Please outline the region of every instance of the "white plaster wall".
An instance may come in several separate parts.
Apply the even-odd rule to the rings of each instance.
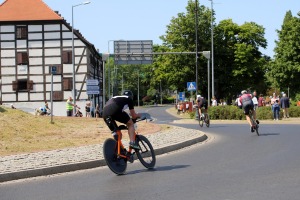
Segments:
[[[85,46],[83,42],[80,40],[74,40],[74,44],[75,48],[77,46]],[[63,40],[63,46],[72,46],[72,40]]]
[[[12,85],[2,85],[2,95],[3,93],[16,92],[12,90]]]
[[[16,74],[16,68],[14,67],[2,67],[1,69],[1,73],[4,75],[12,75]]]
[[[2,58],[1,61],[1,65],[4,66],[15,66],[16,64],[15,58]]]
[[[16,77],[14,76],[2,76],[2,87],[4,83],[5,84],[11,84],[13,83],[11,82],[16,80]]]
[[[60,78],[63,76],[59,75],[53,75],[53,80],[54,84],[56,82],[61,82],[62,79]],[[46,82],[51,82],[51,75],[47,75],[46,78]]]
[[[21,101],[28,101],[28,93],[26,92],[19,92],[18,95],[18,100]]]
[[[33,92],[43,92],[43,84],[34,84],[33,88]]]
[[[64,25],[62,25],[62,30],[66,31],[67,30],[71,30],[69,28]]]
[[[60,39],[60,32],[53,32],[49,33],[44,33],[45,40],[46,39]]]
[[[1,48],[13,48],[14,50],[15,46],[15,42],[1,42]]]
[[[61,64],[61,57],[53,57],[49,58],[45,58],[45,65],[48,65]]]
[[[17,48],[27,48],[27,41],[25,40],[17,40]]]
[[[54,48],[52,49],[45,49],[45,50],[44,53],[45,51],[45,56],[61,56],[61,49],[59,48]]]
[[[33,57],[35,58],[30,57],[29,60],[30,65],[42,65],[43,63],[43,58],[41,57]]]
[[[64,63],[63,68],[64,73],[73,73],[73,68],[72,64],[65,64]]]
[[[42,56],[43,54],[43,50],[41,49],[29,49],[28,52],[29,50],[29,55],[32,56]]]
[[[43,83],[43,76],[30,76],[30,80],[31,80],[35,83]]]
[[[30,66],[30,74],[42,74],[43,73],[43,69],[42,66]]]
[[[16,101],[16,94],[3,94],[2,92],[2,101]]]
[[[46,47],[60,47],[60,41],[59,40],[55,40],[53,41],[44,41],[45,48]]]
[[[42,41],[29,41],[28,44],[29,48],[36,48],[44,46],[43,45]]]
[[[31,40],[41,40],[42,38],[42,33],[29,33],[28,35],[28,39]]]
[[[2,41],[9,40],[15,40],[15,35],[13,34],[1,34],[1,39]]]
[[[85,65],[80,65],[78,72],[79,73],[86,73],[87,71],[87,66]]]
[[[15,50],[1,50],[1,56],[2,58],[9,57],[15,57]]]
[[[41,100],[44,98],[43,93],[30,93],[30,98],[32,101],[36,101]]]
[[[15,26],[9,25],[8,26],[4,25],[0,27],[1,32],[15,32]]]
[[[63,32],[63,36],[62,34],[63,38],[64,39],[68,39],[72,38],[72,32]]]
[[[53,91],[61,91],[62,89],[62,88],[61,84],[57,84],[59,83],[55,84],[54,82],[53,87]],[[51,84],[46,84],[46,91],[51,91]]]
[[[51,25],[44,25],[44,31],[59,31],[60,29],[60,25],[58,24],[51,24],[53,25],[49,24]]]
[[[28,25],[28,32],[33,32],[42,31],[42,25]]]

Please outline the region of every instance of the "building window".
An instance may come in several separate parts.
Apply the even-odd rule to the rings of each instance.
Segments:
[[[27,39],[28,37],[28,31],[26,26],[18,26],[17,29],[16,35],[17,33],[16,38],[19,39]]]
[[[26,52],[18,52],[17,55],[17,65],[28,65],[29,61],[28,57],[28,53]]]
[[[63,90],[66,91],[71,91],[73,88],[73,83],[72,85],[73,81],[73,78],[63,78]]]
[[[12,82],[13,90],[14,91],[26,91],[33,90],[33,81],[25,79],[19,79],[21,80],[14,81]]]
[[[72,64],[72,51],[63,51],[63,57],[62,55],[63,59],[63,64]]]

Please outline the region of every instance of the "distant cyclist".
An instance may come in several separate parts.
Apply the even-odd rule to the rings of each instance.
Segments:
[[[103,118],[110,130],[114,132],[117,125],[115,121],[117,121],[127,125],[130,142],[129,144],[131,148],[135,149],[139,149],[139,146],[134,142],[135,140],[134,135],[134,124],[132,120],[133,119],[140,118],[141,116],[140,114],[136,113],[134,109],[133,94],[130,90],[125,90],[122,94],[122,96],[115,96],[108,100],[103,109]],[[130,116],[124,110],[128,109],[126,108],[129,108],[130,114],[132,118],[131,120]]]
[[[207,105],[207,100],[203,97],[200,96],[202,95],[197,95],[197,102],[199,113],[199,120],[201,116],[202,118],[202,113],[201,109],[204,108],[204,112],[203,114],[207,113],[208,103]]]
[[[251,132],[254,132],[254,125],[252,125],[251,120],[249,116],[249,111],[252,110],[254,121],[255,119],[258,125],[259,123],[258,119],[257,121],[256,118],[256,113],[254,109],[254,105],[252,99],[252,95],[250,94],[245,90],[243,90],[239,99],[240,102],[244,111],[245,116],[246,114],[246,119],[248,122],[249,123]]]

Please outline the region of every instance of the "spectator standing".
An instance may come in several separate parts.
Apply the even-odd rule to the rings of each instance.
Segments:
[[[85,109],[86,113],[86,117],[91,117],[91,105],[88,101],[88,103],[86,103]]]
[[[252,99],[254,106],[254,110],[257,110],[258,104],[257,94],[255,90],[253,93],[253,95]]]
[[[212,101],[212,106],[217,106],[217,101],[215,96],[213,96]]]
[[[95,114],[96,118],[100,118],[101,116],[99,104],[97,104],[96,107]]]
[[[276,99],[274,104],[272,106],[273,116],[274,120],[279,120],[279,114],[280,110],[279,101]]]
[[[261,95],[260,93],[258,101],[258,107],[266,106],[265,105],[265,100],[262,93]]]
[[[73,112],[75,106],[76,108],[76,105],[72,103],[72,99],[73,101],[72,97],[70,97],[67,99],[66,106],[67,117],[72,117],[73,116]]]
[[[280,105],[283,110],[283,117],[285,118],[289,118],[289,114],[288,110],[290,106],[290,102],[288,97],[287,97],[285,93],[284,93],[282,98],[280,100]]]
[[[297,106],[300,106],[300,98],[297,103]]]

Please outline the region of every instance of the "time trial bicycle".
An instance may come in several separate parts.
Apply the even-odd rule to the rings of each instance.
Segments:
[[[199,126],[202,127],[203,127],[204,122],[205,123],[207,128],[208,127],[210,126],[210,119],[208,113],[202,113],[201,117],[198,109],[198,118]]]
[[[127,160],[132,164],[135,159],[135,154],[144,167],[149,169],[154,168],[156,161],[156,156],[153,148],[151,143],[145,136],[138,134],[137,129],[137,125],[136,123],[140,121],[147,120],[145,117],[141,119],[133,120],[135,124],[135,142],[139,147],[141,149],[133,149],[129,146],[128,151],[122,143],[122,130],[128,130],[128,127],[126,125],[122,125],[118,126],[115,132],[116,134],[114,138],[110,138],[106,139],[103,145],[103,150],[104,158],[107,164],[111,171],[118,175],[126,174],[127,164]]]

